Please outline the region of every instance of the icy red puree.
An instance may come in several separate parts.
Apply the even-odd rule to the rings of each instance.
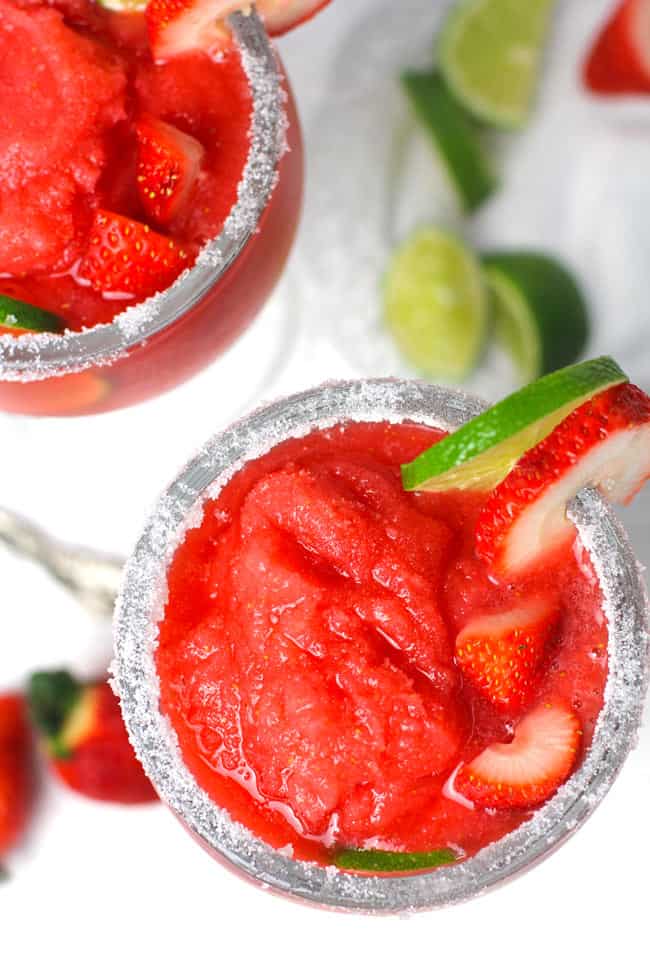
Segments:
[[[454,659],[454,639],[467,620],[478,612],[509,608],[530,594],[552,594],[559,600],[562,615],[544,662],[544,673],[531,706],[550,698],[564,700],[579,715],[584,749],[591,740],[607,674],[606,631],[598,585],[584,554],[580,566],[571,550],[514,585],[497,584],[473,554],[473,524],[483,498],[479,494],[405,494],[398,468],[442,436],[436,431],[407,423],[399,425],[354,423],[285,442],[241,470],[206,508],[202,524],[188,533],[169,570],[169,599],[157,653],[162,710],[171,718],[186,763],[205,790],[235,818],[277,848],[291,843],[296,856],[327,863],[332,845],[354,847],[363,845],[419,851],[449,846],[470,854],[524,822],[531,811],[471,809],[450,796],[449,778],[461,761],[469,761],[488,744],[510,740],[515,715],[495,709],[462,681]]]
[[[171,124],[201,141],[206,153],[191,197],[169,226],[152,228],[177,240],[191,255],[201,243],[218,233],[235,199],[249,148],[250,99],[247,81],[237,53],[229,52],[219,62],[200,52],[175,58],[164,64],[154,64],[148,49],[142,14],[111,13],[92,0],[53,0],[52,4],[23,0],[0,0],[0,211],[0,292],[59,314],[74,329],[111,320],[115,314],[146,295],[110,297],[81,282],[77,272],[88,246],[92,218],[98,208],[146,222],[137,194],[135,167],[135,122],[142,112]]]

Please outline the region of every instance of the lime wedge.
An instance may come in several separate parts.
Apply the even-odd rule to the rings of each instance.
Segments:
[[[146,7],[148,0],[98,0],[99,5],[111,11],[124,13],[144,11]]]
[[[610,357],[602,357],[562,369],[541,378],[512,394],[434,445],[409,463],[402,466],[402,480],[405,490],[444,491],[454,489],[491,490],[506,477],[521,455],[545,438],[559,423],[582,403],[608,387],[627,381],[627,377]]]
[[[466,375],[475,364],[482,348],[486,331],[487,306],[486,291],[480,266],[473,254],[454,236],[433,227],[417,230],[393,255],[384,282],[384,312],[385,322],[404,358],[425,376],[458,379]]]
[[[484,271],[493,299],[492,307],[496,338],[508,351],[517,367],[522,382],[526,382],[575,362],[583,351],[589,332],[588,315],[585,302],[575,280],[568,270],[553,258],[537,253],[495,253],[483,257]]]
[[[465,211],[470,212],[477,208],[497,187],[497,181],[471,120],[450,94],[438,73],[424,73],[409,71],[402,74],[402,83],[416,115],[429,135],[451,183],[455,189]]]
[[[57,316],[32,305],[4,295],[0,294],[0,326],[18,330],[44,332],[61,332],[64,327],[64,321]]]
[[[441,70],[450,89],[459,102],[477,118],[497,126],[509,128],[522,125],[528,116],[535,91],[545,41],[556,0],[461,0],[451,11],[439,37],[439,56]]]
[[[406,853],[380,850],[348,849],[338,851],[334,857],[334,864],[342,869],[376,873],[387,872],[404,872],[428,869],[455,862],[457,858],[453,851],[444,848],[420,853]]]

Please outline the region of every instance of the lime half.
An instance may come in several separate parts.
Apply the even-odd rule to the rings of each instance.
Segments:
[[[578,285],[569,271],[556,260],[539,253],[495,253],[483,257],[484,271],[492,296],[492,312],[496,338],[511,356],[519,372],[521,381],[526,382],[575,362],[583,351],[589,332],[589,323],[586,305]]]
[[[487,304],[485,287],[480,265],[471,252],[455,237],[436,228],[428,227],[416,231],[393,255],[384,281],[384,315],[386,324],[404,358],[425,376],[458,379],[466,375],[476,363],[482,347],[486,331]]]
[[[459,197],[464,210],[470,213],[493,193],[498,183],[471,119],[448,91],[440,75],[434,72],[426,73],[409,71],[402,74],[402,83],[416,115],[429,135],[448,176]]]
[[[491,490],[504,479],[520,457],[547,436],[559,423],[582,403],[607,387],[627,381],[627,376],[610,357],[602,357],[565,368],[545,376],[515,392],[428,449],[411,462],[402,466],[402,481],[406,490],[444,491],[454,489]]]
[[[54,314],[22,301],[0,294],[0,327],[10,328],[18,330],[44,332],[61,332],[64,327],[64,321]]]
[[[525,122],[533,100],[545,41],[556,0],[460,0],[451,11],[439,37],[440,68],[450,89],[459,102],[479,119],[500,127],[517,127]]]

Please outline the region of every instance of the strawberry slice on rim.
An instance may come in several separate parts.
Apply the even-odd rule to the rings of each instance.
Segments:
[[[313,18],[320,10],[329,5],[330,0],[257,0],[256,8],[262,17],[270,36],[279,36]]]
[[[198,177],[205,151],[200,142],[192,136],[167,123],[148,115],[143,115],[136,124],[137,145],[136,172],[138,195],[146,216],[157,224],[165,225],[175,218],[187,202]]]
[[[598,487],[608,500],[619,503],[629,502],[650,476],[650,398],[639,388],[628,382],[609,388],[583,404],[572,413],[543,440],[522,456],[510,473],[490,494],[477,520],[475,532],[476,551],[498,574],[509,575],[525,571],[574,539],[575,528],[566,516],[566,506],[579,490],[588,485]]]
[[[559,612],[556,601],[540,596],[521,600],[516,607],[505,611],[486,613],[473,618],[466,624],[456,638],[456,661],[464,676],[477,690],[497,707],[509,710],[523,710],[529,703],[536,690],[541,663],[546,653],[549,639],[558,620]]]
[[[580,745],[582,732],[579,720],[571,708],[561,702],[541,704],[522,719],[517,726],[511,742],[491,744],[467,765],[463,765],[455,777],[454,787],[462,795],[480,807],[497,809],[528,808],[545,802],[567,779],[573,768]]]
[[[583,79],[586,87],[597,94],[614,95],[650,93],[650,0],[624,0],[598,35],[583,66]]]
[[[231,45],[231,35],[225,19],[234,12],[250,13],[254,5],[244,0],[149,0],[145,13],[150,44],[154,57],[160,61],[191,50],[215,51]],[[308,20],[331,0],[258,0],[255,7],[271,36],[280,35]]]
[[[114,296],[130,298],[144,298],[167,288],[180,273],[189,265],[191,258],[189,252],[176,241],[155,232],[147,225],[110,211],[98,210],[95,215],[87,250],[77,269],[78,278],[100,292]]]

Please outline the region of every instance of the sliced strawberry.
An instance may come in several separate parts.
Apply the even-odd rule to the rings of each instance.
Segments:
[[[149,0],[145,13],[149,43],[155,60],[163,61],[180,54],[196,50],[212,51],[226,46],[231,43],[229,31],[223,20],[218,19],[232,10],[223,11],[219,8],[232,8],[232,4],[219,2],[219,0]]]
[[[597,486],[610,501],[628,503],[650,476],[650,398],[640,389],[627,382],[607,389],[575,410],[541,442],[524,454],[510,473],[491,493],[477,520],[476,529],[476,552],[496,571],[506,575],[523,571],[536,562],[540,562],[573,539],[576,530],[566,516],[566,505],[582,487],[589,485]]]
[[[201,143],[192,136],[165,122],[146,115],[141,117],[136,126],[137,142],[137,181],[139,198],[147,217],[157,224],[166,225],[179,213],[187,202],[196,181],[205,152]]]
[[[256,8],[262,17],[270,36],[279,36],[307,21],[313,17],[322,9],[329,4],[330,0],[257,0]]]
[[[34,674],[30,680],[29,697],[32,718],[41,736],[53,770],[70,788],[90,798],[127,804],[134,804],[155,801],[157,797],[134,753],[126,733],[117,699],[105,680],[82,684],[65,671]]]
[[[480,807],[502,809],[531,807],[546,801],[568,777],[574,765],[581,740],[581,729],[577,715],[564,703],[541,704],[522,719],[516,728],[512,742],[490,745],[471,762],[461,768],[456,776],[454,786],[457,791]]]
[[[253,5],[242,0],[150,0],[146,9],[147,28],[152,51],[156,59],[164,60],[182,53],[194,50],[215,51],[231,44],[231,35],[224,18],[236,11],[249,12]],[[330,0],[257,0],[256,10],[262,17],[270,34],[279,35],[309,19],[328,4]]]
[[[190,256],[187,250],[174,240],[152,231],[149,226],[108,211],[98,210],[95,217],[87,250],[79,265],[77,273],[80,280],[89,283],[92,288],[113,297],[144,298],[167,288],[190,262]]]
[[[541,597],[535,597],[520,602],[514,609],[475,617],[465,626],[456,639],[456,662],[467,679],[497,707],[512,710],[522,710],[528,705],[535,691],[541,663],[547,649],[548,641],[559,615],[555,601]]]
[[[594,42],[583,68],[584,84],[595,93],[609,95],[643,93],[650,93],[650,0],[624,0],[604,27]]]

